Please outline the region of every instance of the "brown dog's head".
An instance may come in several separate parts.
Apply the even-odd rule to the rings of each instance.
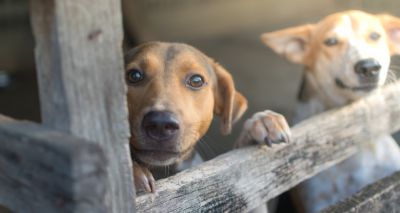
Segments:
[[[131,145],[133,154],[136,159],[148,165],[161,166],[172,164],[184,159],[193,149],[196,142],[206,133],[212,120],[214,113],[221,118],[221,130],[224,135],[230,133],[232,124],[239,119],[248,106],[245,98],[235,90],[233,79],[225,69],[194,48],[185,44],[156,42],[150,42],[139,46],[128,52],[125,59],[126,69],[126,79],[128,86],[129,119],[131,130]]]
[[[330,15],[318,23],[300,26],[270,33],[266,33],[261,36],[263,42],[279,54],[284,56],[289,60],[295,63],[301,64],[306,66],[307,74],[311,78],[316,87],[322,92],[332,101],[338,103],[344,103],[359,98],[371,90],[383,85],[386,80],[389,69],[391,55],[400,53],[400,19],[394,17],[389,15],[373,15],[359,11],[349,11]]]

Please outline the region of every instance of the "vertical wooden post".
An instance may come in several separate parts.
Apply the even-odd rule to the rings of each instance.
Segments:
[[[31,18],[36,44],[35,52],[38,74],[42,119],[44,125],[99,143],[104,150],[109,161],[108,172],[108,190],[106,198],[106,204],[111,212],[134,212],[134,191],[131,162],[129,151],[129,129],[126,96],[126,88],[124,80],[122,44],[122,24],[120,0],[68,0],[64,1],[52,0],[31,0]]]

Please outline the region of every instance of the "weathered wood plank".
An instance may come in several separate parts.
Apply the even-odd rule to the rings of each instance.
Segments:
[[[392,212],[400,212],[400,172],[398,172],[377,182],[365,187],[359,192],[349,198],[323,210],[322,213],[343,213],[358,212],[362,213],[369,212],[383,212],[387,213]]]
[[[46,129],[38,124],[16,121],[0,115],[0,204],[4,205],[16,212],[46,212],[108,212],[104,203],[107,183],[105,155],[98,145],[84,140],[51,130]]]
[[[156,186],[158,190],[157,194],[144,195],[136,198],[137,210],[143,212],[209,212],[213,211],[220,212],[241,212],[254,208],[287,190],[304,180],[333,165],[347,158],[356,152],[358,146],[362,144],[363,140],[370,139],[380,135],[395,131],[400,128],[400,84],[396,84],[385,88],[384,92],[378,91],[367,98],[354,103],[347,107],[321,114],[298,124],[292,130],[294,141],[290,144],[276,146],[272,149],[265,147],[251,147],[229,152],[203,164],[196,168],[185,171],[174,176],[157,182]]]
[[[38,72],[42,118],[44,125],[99,143],[104,150],[109,161],[108,174],[109,189],[106,202],[110,212],[134,212],[134,190],[130,155],[128,142],[130,133],[129,129],[126,96],[126,88],[124,79],[122,45],[122,21],[119,0],[70,0],[66,1],[48,0],[32,0],[31,5],[31,17],[36,44],[35,53]]]

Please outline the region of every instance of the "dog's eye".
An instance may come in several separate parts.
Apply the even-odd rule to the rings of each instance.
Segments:
[[[373,32],[369,35],[370,39],[371,39],[375,41],[378,41],[380,39],[381,35],[380,34],[376,32]]]
[[[337,38],[333,37],[326,39],[324,42],[325,45],[328,46],[333,46],[338,44],[339,42]]]
[[[203,77],[200,75],[197,74],[190,76],[187,81],[186,83],[187,85],[188,86],[194,89],[198,89],[202,87],[205,83]]]
[[[129,83],[134,84],[138,83],[144,79],[144,73],[141,71],[136,69],[132,69],[127,72],[127,79]]]

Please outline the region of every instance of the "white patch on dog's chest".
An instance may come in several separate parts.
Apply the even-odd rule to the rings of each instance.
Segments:
[[[187,169],[198,165],[204,162],[204,161],[200,155],[196,150],[194,154],[194,155],[191,159],[180,162],[177,166],[176,170],[179,172],[180,172]]]

